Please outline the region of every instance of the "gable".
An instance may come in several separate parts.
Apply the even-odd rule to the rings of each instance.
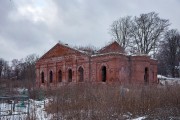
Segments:
[[[63,56],[68,55],[74,54],[78,52],[80,53],[80,52],[67,46],[68,45],[63,45],[59,43],[58,43],[46,53],[39,59],[45,59],[50,58]]]
[[[124,53],[124,49],[115,41],[110,44],[104,47],[97,52],[101,53],[105,53],[114,52]]]

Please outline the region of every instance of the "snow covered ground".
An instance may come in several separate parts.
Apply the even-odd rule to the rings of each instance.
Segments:
[[[26,115],[28,108],[27,110],[28,106],[27,108],[27,102],[25,102],[25,107],[17,107],[17,105],[14,112],[12,112],[10,111],[12,106],[11,104],[5,103],[0,103],[1,112],[0,119],[1,120],[26,120],[28,117],[27,113]],[[38,101],[30,99],[29,102],[30,107],[29,112],[29,118],[32,118],[38,120],[49,120],[54,116],[51,114],[47,114],[45,110],[45,106],[47,105],[50,100],[51,99],[47,99],[42,101]],[[143,117],[139,117],[132,119],[128,119],[131,120],[142,120],[146,118],[145,116],[141,116]],[[128,113],[127,118],[128,118],[132,115],[131,113]],[[130,114],[130,116],[128,115]]]
[[[158,77],[160,84],[165,85],[173,85],[180,84],[180,78],[172,78],[166,77],[162,75],[158,75],[157,77]]]
[[[0,113],[0,119],[4,120],[8,119],[9,120],[21,120],[19,119],[25,120],[28,116],[28,104],[26,100],[25,102],[25,106],[21,107],[18,107],[18,103],[16,104],[15,109],[14,111],[10,111],[12,110],[11,107],[12,109],[12,104],[6,103],[0,103],[1,112]],[[51,115],[49,115],[45,112],[45,108],[44,110],[46,104],[48,103],[49,99],[44,100],[42,101],[38,101],[30,99],[29,102],[29,117],[32,118],[36,118],[38,120],[49,120],[51,117]]]
[[[143,120],[147,117],[144,116],[143,117],[139,117],[131,120]]]
[[[25,103],[24,101],[25,105],[24,107],[18,107],[19,104],[21,104],[21,100],[20,102],[15,104],[15,109],[13,112],[12,109],[13,105],[8,102],[9,101],[3,102],[0,101],[0,120],[25,120],[28,116],[27,111],[28,113],[28,103],[26,100]],[[45,110],[46,104],[47,106],[51,99],[47,98],[45,100],[39,101],[31,99],[29,99],[29,117],[32,118],[39,120],[49,120],[54,116],[51,114],[47,114],[47,112]],[[158,75],[158,78],[161,85],[173,85],[180,84],[180,78],[170,78],[160,75]],[[131,120],[142,120],[148,118],[148,116],[138,116],[135,118]],[[20,93],[22,93],[23,92],[25,88],[21,88],[19,89],[14,90],[17,91]],[[11,103],[13,103],[16,101],[11,100]],[[126,114],[129,115],[128,118],[131,118],[131,116],[132,115]]]

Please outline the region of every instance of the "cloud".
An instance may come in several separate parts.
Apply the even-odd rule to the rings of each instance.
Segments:
[[[109,27],[113,21],[121,17],[129,15],[132,16],[138,15],[141,13],[145,13],[153,11],[158,12],[161,18],[169,19],[172,24],[171,28],[180,28],[180,17],[177,16],[180,14],[180,2],[177,0],[136,0],[95,0],[52,0],[48,1],[40,0],[30,0],[26,1],[22,0],[0,0],[0,13],[1,17],[0,22],[0,57],[10,60],[14,58],[22,58],[32,53],[35,53],[41,55],[47,51],[59,41],[73,45],[78,45],[82,46],[91,44],[97,47],[103,47],[107,42],[111,41],[111,37],[109,33]]]
[[[42,47],[47,47],[48,49],[53,46],[48,47],[49,44],[55,44],[55,41],[54,41],[49,33],[49,28],[47,22],[48,21],[45,17],[44,12],[42,12],[43,8],[36,7],[33,2],[25,3],[21,1],[17,3],[7,1],[2,3],[0,7],[2,9],[0,14],[3,16],[1,16],[0,25],[1,25],[0,30],[0,34],[1,42],[0,42],[2,46],[0,49],[1,54],[3,58],[10,60],[14,58],[19,58],[27,56],[27,55],[32,53],[36,53],[40,50],[41,51],[46,50]],[[7,54],[5,53],[9,53],[5,56],[3,56],[3,54]]]

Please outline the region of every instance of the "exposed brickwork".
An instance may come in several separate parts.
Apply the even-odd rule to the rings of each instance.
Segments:
[[[36,81],[38,86],[52,86],[61,85],[65,83],[76,82],[104,82],[102,81],[109,82],[121,82],[122,84],[127,83],[157,83],[157,61],[152,59],[148,56],[130,56],[125,54],[123,49],[119,45],[117,42],[115,42],[98,51],[98,53],[93,55],[87,54],[84,52],[76,50],[66,45],[58,43],[38,60],[36,64]],[[72,75],[70,74],[72,70]]]
[[[116,42],[114,42],[109,45],[104,47],[97,52],[101,53],[105,53],[114,52],[124,53],[124,49]]]

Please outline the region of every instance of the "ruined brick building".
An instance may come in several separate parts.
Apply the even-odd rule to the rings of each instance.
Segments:
[[[126,83],[157,83],[157,61],[152,59],[146,55],[133,55],[135,56],[125,54],[121,46],[116,42],[112,42],[112,43],[104,47],[98,51],[94,53],[89,52],[76,49],[71,47],[66,44],[58,43],[46,53],[37,61],[36,66],[36,81],[38,86],[49,86],[60,85],[64,83],[92,82],[119,82],[123,84]]]

